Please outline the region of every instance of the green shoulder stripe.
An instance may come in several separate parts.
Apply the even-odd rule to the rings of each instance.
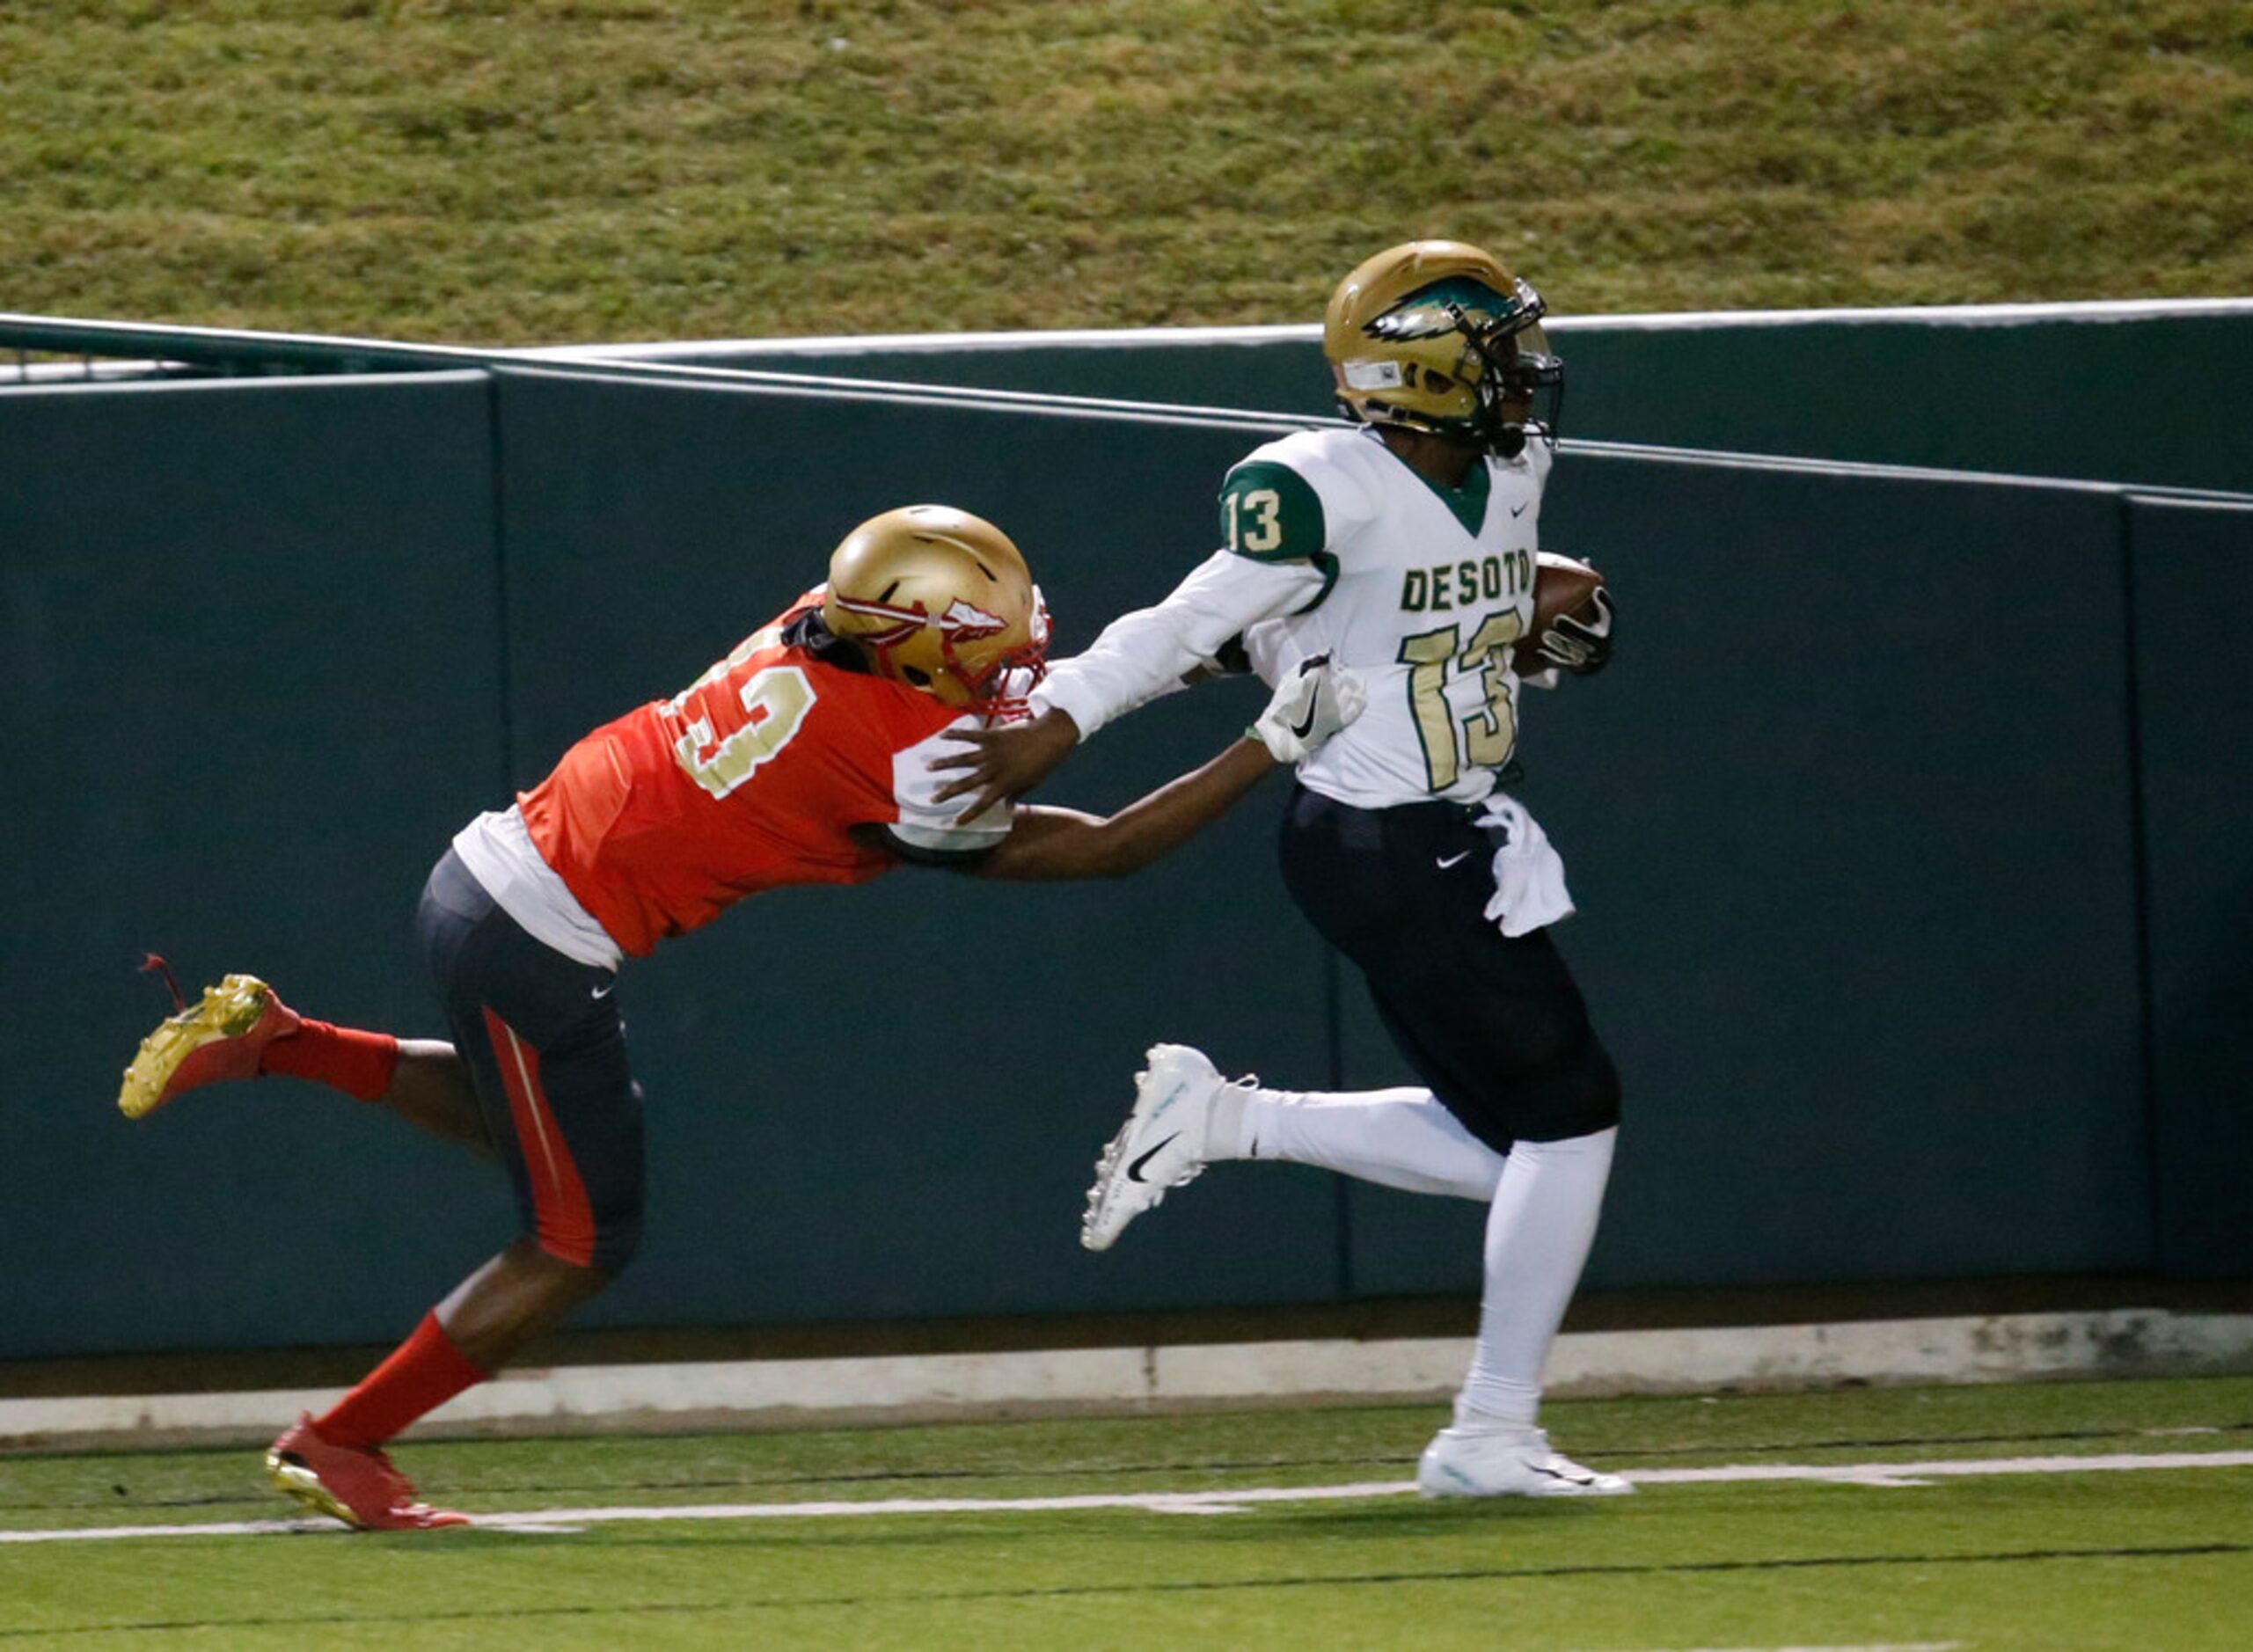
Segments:
[[[1323,573],[1325,586],[1306,608],[1317,606],[1335,583],[1339,567],[1328,545],[1327,527],[1320,500],[1309,483],[1291,467],[1267,460],[1238,464],[1225,478],[1219,499],[1221,542],[1227,551],[1262,562],[1306,562]]]

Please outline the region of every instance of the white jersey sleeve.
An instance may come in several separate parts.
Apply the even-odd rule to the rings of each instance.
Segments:
[[[1011,830],[1013,810],[1007,803],[999,804],[974,817],[964,816],[961,801],[935,802],[935,793],[955,776],[932,767],[934,759],[967,749],[957,736],[962,730],[982,727],[978,719],[967,714],[930,737],[894,754],[893,786],[896,818],[886,825],[887,834],[904,858],[923,861],[955,859],[980,855],[1000,844]]]
[[[1213,553],[1157,605],[1129,613],[1112,622],[1086,652],[1054,665],[1032,699],[1036,712],[1052,707],[1071,714],[1084,740],[1109,720],[1183,685],[1183,678],[1261,621],[1299,610],[1323,596],[1329,582],[1318,567],[1307,562],[1261,559],[1225,550]]]

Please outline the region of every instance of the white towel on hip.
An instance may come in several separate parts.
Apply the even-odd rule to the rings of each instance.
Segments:
[[[1562,860],[1539,824],[1514,799],[1497,793],[1490,796],[1476,823],[1482,829],[1502,836],[1492,863],[1496,890],[1483,910],[1485,917],[1498,921],[1504,936],[1521,937],[1571,915],[1576,909],[1566,884]]]

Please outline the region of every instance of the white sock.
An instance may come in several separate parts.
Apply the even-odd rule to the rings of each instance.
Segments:
[[[1503,1159],[1472,1135],[1428,1089],[1408,1087],[1358,1093],[1298,1093],[1231,1085],[1216,1100],[1208,1133],[1207,1159],[1251,1159],[1314,1165],[1402,1190],[1489,1201],[1503,1173]]]
[[[1517,1143],[1507,1157],[1493,1197],[1485,1239],[1485,1280],[1477,1344],[1468,1375],[1455,1404],[1455,1426],[1471,1429],[1532,1429],[1538,1414],[1544,1364],[1592,1244],[1618,1134],[1616,1128],[1556,1143]]]

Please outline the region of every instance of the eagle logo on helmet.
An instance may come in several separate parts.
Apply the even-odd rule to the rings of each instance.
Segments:
[[[1355,421],[1404,428],[1474,442],[1499,457],[1515,457],[1532,432],[1554,446],[1563,383],[1562,362],[1551,351],[1540,325],[1547,306],[1538,291],[1482,250],[1465,243],[1419,240],[1386,250],[1357,267],[1334,293],[1324,321],[1324,350],[1335,374],[1341,411]]]
[[[1520,280],[1521,292],[1506,297],[1483,283],[1463,277],[1434,283],[1410,295],[1393,309],[1371,320],[1363,330],[1372,338],[1398,342],[1435,338],[1462,331],[1467,318],[1483,333],[1518,318],[1540,303],[1536,296],[1527,303],[1529,290]]]

